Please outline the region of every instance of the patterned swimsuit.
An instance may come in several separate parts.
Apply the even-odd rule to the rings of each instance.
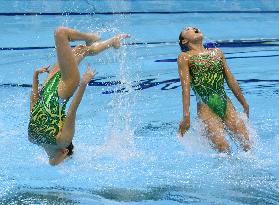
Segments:
[[[190,62],[189,64],[191,80],[191,86],[194,91],[197,98],[198,103],[202,102],[208,105],[211,110],[215,113],[221,118],[223,119],[226,113],[227,105],[227,97],[224,88],[224,77],[222,59],[214,49],[210,49],[205,53],[194,55],[190,58]]]
[[[28,136],[30,141],[35,144],[56,144],[56,137],[61,130],[63,126],[65,117],[66,117],[65,113],[66,105],[69,100],[64,100],[58,96],[58,92],[57,90],[59,82],[61,77],[61,73],[57,72],[47,82],[41,91],[40,96],[38,100],[35,104],[31,112],[29,124],[28,129]]]

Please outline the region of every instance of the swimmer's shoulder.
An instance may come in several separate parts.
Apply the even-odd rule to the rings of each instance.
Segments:
[[[188,52],[181,52],[178,57],[177,61],[179,64],[182,63],[187,63],[187,65],[191,57],[192,56],[190,52],[186,51]]]
[[[221,56],[219,57],[224,58],[224,54],[222,50],[219,48],[211,48],[208,50],[214,51],[212,52],[217,52],[215,53],[219,55],[217,56]]]

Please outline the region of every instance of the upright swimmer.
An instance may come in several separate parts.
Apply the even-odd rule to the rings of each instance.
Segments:
[[[94,77],[95,72],[88,67],[81,80],[78,68],[78,64],[87,56],[96,54],[110,47],[119,48],[122,39],[129,37],[129,34],[119,34],[105,41],[100,41],[99,36],[94,33],[83,33],[73,29],[64,27],[59,27],[54,34],[58,61],[49,72],[48,67],[44,67],[34,71],[32,90],[30,101],[30,119],[28,129],[28,138],[33,143],[42,146],[46,152],[49,158],[50,165],[57,165],[73,153],[73,147],[72,140],[74,136],[76,112],[88,83]],[[48,72],[48,75],[42,88],[39,92],[38,85],[38,74]],[[72,49],[69,43],[71,41],[85,41],[86,45],[79,45]],[[75,94],[67,112],[66,111],[66,104],[75,92]]]
[[[190,114],[189,110],[190,102],[190,83],[197,99],[197,109],[199,117],[205,125],[207,136],[211,141],[215,149],[221,152],[230,153],[230,147],[225,138],[225,126],[233,133],[233,137],[239,141],[245,151],[249,150],[250,148],[249,134],[244,122],[239,116],[231,101],[225,92],[224,85],[224,79],[235,96],[242,105],[247,116],[249,115],[249,106],[246,101],[237,82],[231,72],[227,64],[224,56],[221,50],[217,48],[209,49],[205,49],[202,43],[203,35],[199,29],[192,27],[188,27],[181,32],[179,38],[179,43],[182,51],[178,58],[178,68],[182,87],[183,109],[183,118],[179,127],[179,132],[182,137],[190,126]]]

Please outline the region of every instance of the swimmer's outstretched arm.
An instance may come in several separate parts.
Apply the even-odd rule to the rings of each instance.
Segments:
[[[178,58],[178,69],[180,77],[182,88],[183,109],[183,118],[181,122],[180,123],[179,129],[179,133],[182,137],[183,136],[190,126],[190,114],[189,110],[190,104],[190,76],[188,63],[189,61],[188,55],[184,53],[181,53]]]
[[[74,96],[71,104],[69,108],[68,112],[70,111],[75,113],[81,101],[85,90],[87,86],[87,85],[90,81],[96,74],[96,70],[91,70],[89,65],[88,64],[87,69],[83,75],[82,80],[81,78],[80,84],[78,90]]]
[[[96,70],[91,70],[89,66],[88,65],[86,72],[84,73],[78,89],[74,96],[67,113],[64,123],[61,135],[59,135],[56,139],[59,144],[62,144],[66,146],[70,144],[73,138],[75,130],[75,126],[76,112],[81,101],[88,83],[89,83],[92,78],[96,75]]]
[[[220,53],[222,58],[223,66],[224,70],[224,74],[227,84],[232,91],[235,96],[244,108],[244,112],[249,116],[249,106],[245,99],[243,94],[237,81],[233,75],[227,64],[226,60],[222,51],[219,50]]]
[[[31,111],[34,105],[37,101],[39,97],[39,93],[38,89],[39,81],[38,77],[40,73],[48,72],[48,68],[51,66],[46,66],[48,67],[43,67],[35,70],[33,75],[33,79],[32,88],[30,99],[30,111]]]

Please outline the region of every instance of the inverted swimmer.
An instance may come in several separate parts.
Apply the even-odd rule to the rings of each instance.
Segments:
[[[74,136],[76,112],[83,95],[88,82],[94,77],[95,72],[88,67],[81,80],[78,68],[78,64],[87,56],[96,54],[110,47],[119,48],[122,39],[129,37],[129,34],[119,34],[105,41],[100,41],[99,36],[94,33],[83,33],[73,29],[64,27],[57,28],[54,35],[58,61],[49,72],[49,66],[35,70],[33,77],[32,91],[30,101],[30,119],[28,129],[28,138],[33,143],[42,146],[46,152],[49,158],[50,165],[57,165],[73,153],[73,147],[72,140]],[[42,88],[39,92],[38,85],[38,74],[48,72],[48,75]],[[71,41],[81,41],[85,41],[86,45],[79,45],[72,49],[69,43]],[[66,104],[75,92],[75,94],[67,112],[66,111]]]
[[[224,85],[224,79],[235,96],[244,108],[244,112],[249,116],[249,106],[245,99],[237,82],[231,72],[226,62],[224,55],[220,49],[216,48],[208,49],[204,48],[202,43],[203,35],[199,29],[192,27],[188,27],[181,32],[179,38],[179,43],[182,51],[178,58],[178,68],[182,87],[183,109],[183,118],[179,127],[179,132],[182,137],[190,126],[190,114],[189,110],[190,102],[190,85],[195,93],[197,100],[197,109],[199,117],[205,125],[207,137],[211,140],[213,147],[219,151],[229,153],[231,148],[225,138],[225,126],[233,133],[233,137],[239,141],[245,151],[249,150],[250,148],[249,134],[244,122],[239,116],[231,101],[225,92]]]

